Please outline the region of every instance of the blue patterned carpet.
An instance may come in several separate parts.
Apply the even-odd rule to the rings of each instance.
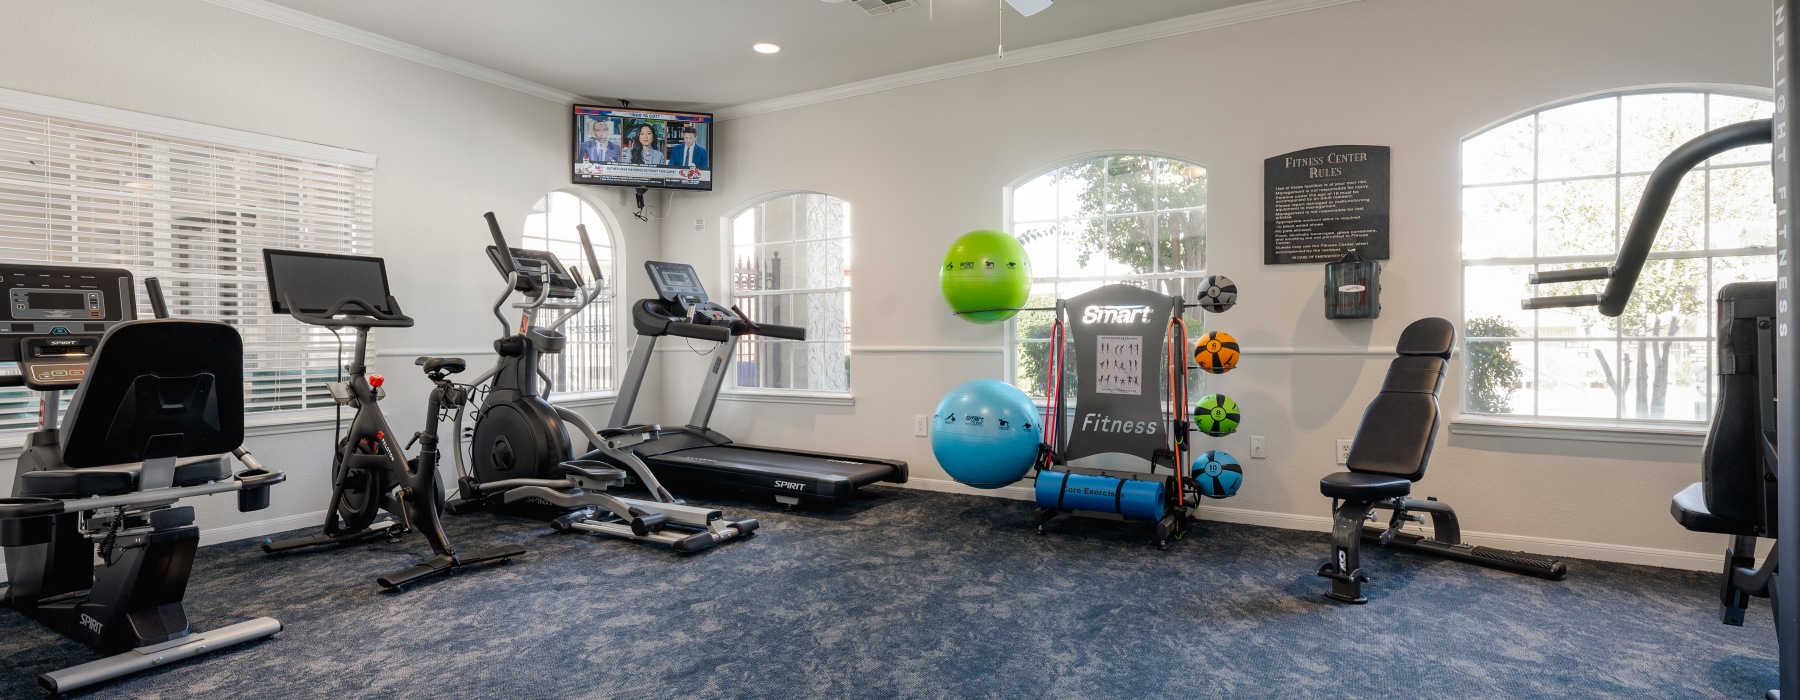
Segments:
[[[1202,522],[1167,553],[1148,548],[1141,532],[1109,524],[1058,519],[1048,537],[1033,534],[1028,503],[879,487],[844,511],[786,513],[763,504],[725,501],[728,516],[761,518],[758,535],[693,557],[593,535],[557,534],[540,520],[485,514],[449,518],[453,541],[464,549],[518,542],[532,551],[510,564],[458,573],[393,595],[380,594],[372,578],[429,554],[421,539],[267,558],[249,541],[202,548],[187,597],[195,626],[206,629],[258,616],[274,616],[287,626],[276,638],[118,681],[84,696],[102,698],[950,698],[1333,697],[1516,698],[1520,697],[1755,698],[1776,682],[1774,634],[1765,601],[1758,601],[1744,629],[1717,623],[1714,574],[1574,561],[1568,581],[1548,582],[1372,547],[1365,552],[1370,604],[1350,607],[1325,600],[1326,581],[1312,575],[1326,551],[1324,534]],[[0,610],[0,697],[35,697],[35,674],[95,658],[91,651],[11,611]]]

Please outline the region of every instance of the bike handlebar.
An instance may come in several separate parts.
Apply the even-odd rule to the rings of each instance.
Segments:
[[[362,298],[348,297],[338,300],[323,315],[303,311],[291,294],[284,295],[290,315],[304,323],[328,327],[374,328],[379,327],[412,327],[415,320],[403,314],[396,300],[391,295],[387,299],[388,306],[393,309],[393,313],[383,313],[372,304]],[[340,314],[346,315],[339,319]]]

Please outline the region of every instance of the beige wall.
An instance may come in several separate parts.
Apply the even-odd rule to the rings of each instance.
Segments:
[[[529,207],[546,192],[569,185],[565,171],[567,108],[541,99],[195,0],[155,0],[140,2],[0,0],[0,87],[371,153],[378,157],[375,185],[375,252],[387,258],[394,294],[417,323],[412,329],[379,330],[373,335],[380,352],[373,363],[391,378],[384,407],[397,431],[406,436],[421,428],[428,385],[411,361],[416,354],[463,354],[477,373],[489,365],[496,331],[489,308],[501,282],[480,250],[491,240],[479,215],[493,209],[515,238]],[[288,482],[276,488],[270,511],[238,515],[229,496],[195,499],[208,539],[259,534],[268,521],[322,512],[328,499],[331,432],[329,424],[298,432],[252,437],[247,444],[264,463],[287,472]],[[623,226],[621,245],[633,257],[660,253],[656,227],[629,217],[625,192],[587,187],[590,200],[613,207]],[[9,450],[0,453],[0,481],[10,484],[14,465]],[[317,524],[307,517],[276,523],[287,528]]]
[[[924,439],[911,436],[911,416],[930,413],[943,392],[964,378],[1001,376],[1000,329],[964,323],[947,312],[936,290],[935,267],[950,241],[966,230],[1003,226],[1002,187],[1072,155],[1113,150],[1159,151],[1206,165],[1210,174],[1209,269],[1235,278],[1245,296],[1237,308],[1209,322],[1236,335],[1247,349],[1243,366],[1210,385],[1235,397],[1247,412],[1239,435],[1204,442],[1247,458],[1249,435],[1267,435],[1268,459],[1246,461],[1246,489],[1233,500],[1207,503],[1213,517],[1322,529],[1329,506],[1315,485],[1333,466],[1333,438],[1350,437],[1386,366],[1383,356],[1257,355],[1258,347],[1311,351],[1390,347],[1404,324],[1426,315],[1459,318],[1459,141],[1486,125],[1541,104],[1595,91],[1667,82],[1769,85],[1766,2],[1700,0],[1367,0],[1329,8],[727,121],[718,132],[719,191],[675,198],[670,221],[717,220],[740,203],[772,190],[811,189],[844,198],[854,206],[855,334],[857,346],[913,346],[917,352],[858,353],[853,361],[854,407],[723,403],[714,425],[741,440],[904,458],[922,479],[944,479]],[[1444,432],[1420,493],[1447,499],[1487,541],[1566,554],[1713,568],[1722,541],[1684,532],[1668,515],[1669,496],[1698,478],[1699,448],[1452,435]],[[1319,265],[1262,265],[1262,160],[1294,149],[1344,143],[1392,146],[1392,259],[1385,267],[1382,316],[1374,322],[1333,322],[1323,318]],[[665,228],[665,251],[721,281],[718,231]],[[697,372],[672,364],[664,394],[671,419],[690,398]],[[1452,413],[1461,400],[1453,382],[1443,397]],[[929,349],[944,346],[997,351],[944,354]]]

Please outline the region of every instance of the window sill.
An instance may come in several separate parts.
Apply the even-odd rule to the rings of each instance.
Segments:
[[[837,392],[773,391],[722,391],[719,395],[720,400],[747,402],[803,404],[848,406],[853,406],[855,402],[854,394]]]
[[[1704,424],[1664,422],[1570,421],[1536,418],[1514,418],[1477,414],[1463,414],[1450,420],[1450,432],[1454,434],[1500,437],[1571,440],[1598,442],[1684,446],[1703,446],[1709,427]]]

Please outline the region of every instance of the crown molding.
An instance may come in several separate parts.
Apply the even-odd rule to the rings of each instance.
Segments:
[[[715,120],[722,121],[769,113],[919,84],[959,77],[1102,50],[1216,28],[1361,1],[1357,0],[1263,0],[1255,2],[1064,41],[1012,50],[1001,57],[974,58],[783,97],[737,105],[715,110]]]
[[[388,37],[279,5],[267,0],[202,0],[214,5],[290,26],[498,86],[557,103],[572,104],[587,101],[581,96],[524,79],[507,73],[449,56]]]
[[[999,57],[980,57],[772,99],[715,109],[715,119],[721,121],[768,113],[909,86],[1076,55],[1227,26],[1361,1],[1357,0],[1265,0],[1064,41],[1018,49]],[[207,3],[276,22],[554,102],[568,104],[589,101],[581,96],[361,29],[282,6],[268,0],[202,0]]]

